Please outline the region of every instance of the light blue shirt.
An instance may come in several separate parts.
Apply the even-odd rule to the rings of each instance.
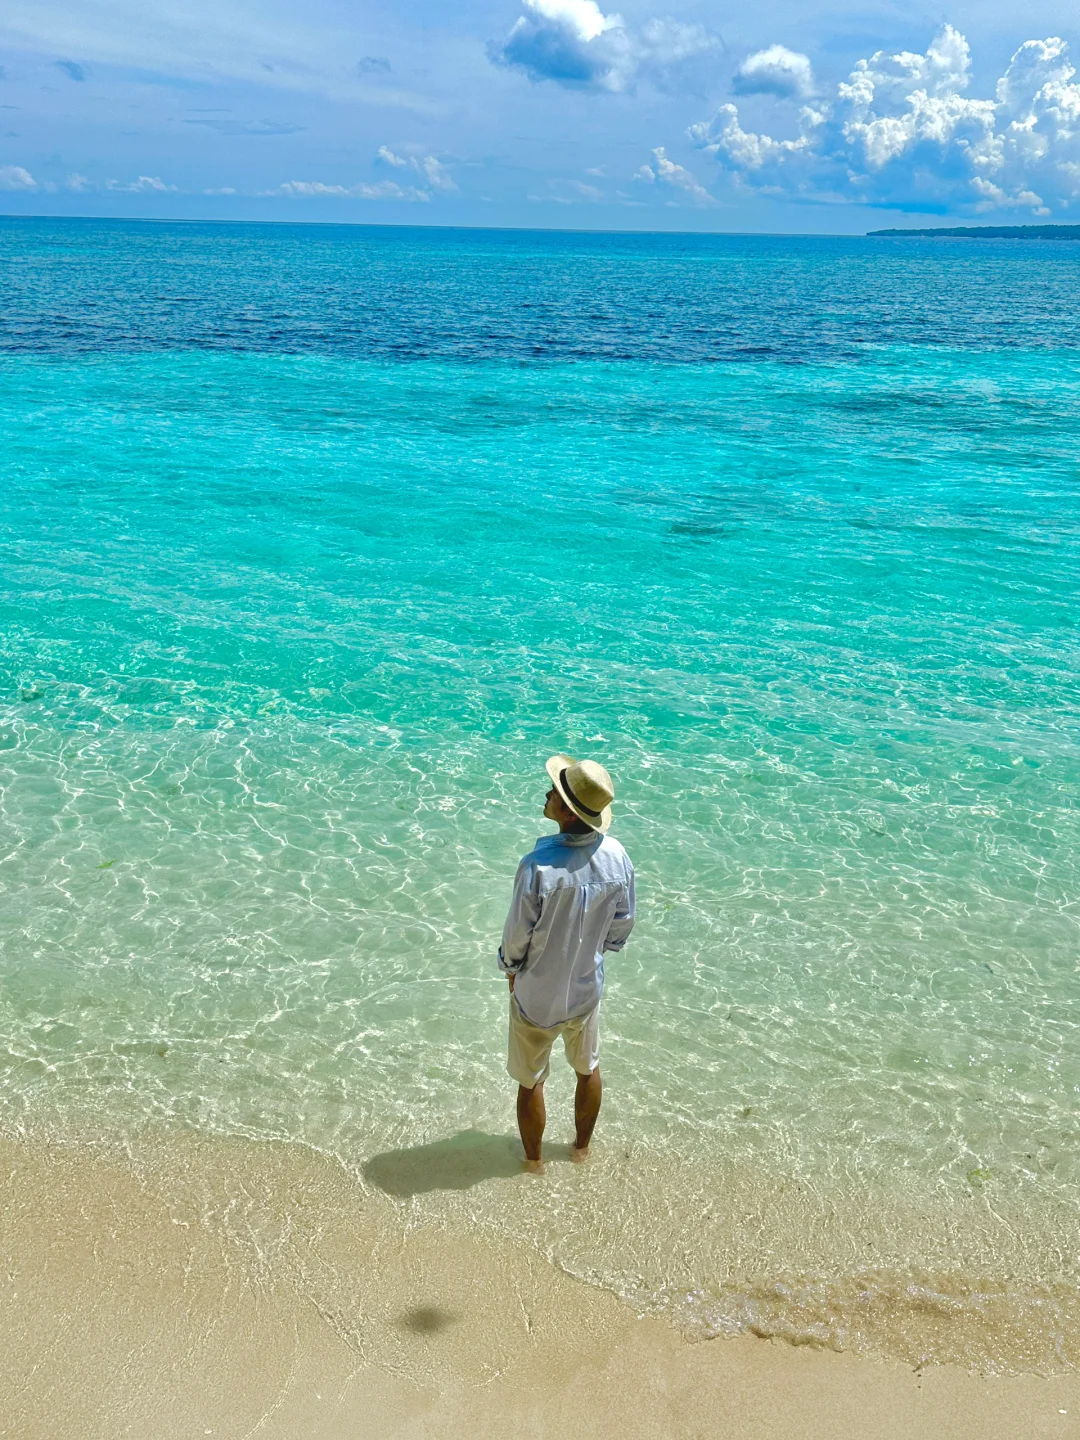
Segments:
[[[583,835],[559,834],[542,837],[520,863],[499,954],[500,970],[516,976],[514,993],[523,1016],[533,1024],[547,1029],[588,1013],[601,999],[604,980],[603,953],[622,949],[635,923],[634,869],[622,845],[610,836],[592,832]]]

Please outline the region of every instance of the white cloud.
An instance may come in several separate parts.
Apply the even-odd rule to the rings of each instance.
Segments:
[[[799,198],[902,206],[939,205],[985,211],[1020,208],[1044,215],[1080,200],[1080,91],[1063,39],[1027,40],[1015,53],[992,98],[967,97],[971,56],[965,37],[946,25],[924,54],[877,52],[857,65],[832,99],[800,109],[798,137],[784,140],[742,129],[736,105],[724,104],[711,120],[691,127],[690,137],[750,187],[763,193]]]
[[[566,184],[568,188],[585,200],[598,201],[605,198],[604,192],[598,187],[576,180],[566,180]]]
[[[0,190],[7,191],[33,191],[41,188],[30,172],[20,166],[8,165],[0,167]]]
[[[627,27],[620,14],[604,14],[594,0],[522,0],[524,14],[518,18],[503,44],[489,47],[489,55],[496,63],[521,69],[534,81],[550,80],[569,87],[614,92],[630,91],[640,78],[662,87],[670,83],[674,72],[687,60],[715,47],[720,42],[699,25],[684,25],[669,19],[651,19],[637,32]]]
[[[595,203],[606,200],[607,196],[601,188],[575,178],[558,177],[547,180],[548,194],[528,194],[527,199],[540,203],[556,203],[564,206],[582,203]]]
[[[377,152],[377,160],[398,169],[410,168],[423,178],[431,188],[445,192],[457,191],[458,187],[446,166],[434,156],[417,153],[407,157],[398,154],[385,145],[381,145]]]
[[[125,182],[115,179],[107,179],[102,182],[96,182],[79,173],[72,173],[65,183],[65,188],[76,193],[84,193],[90,191],[106,191],[114,193],[172,193],[177,191],[177,186],[165,183],[160,177],[141,175],[133,181]]]
[[[294,181],[285,182],[272,190],[260,192],[263,196],[282,196],[292,198],[315,198],[322,197],[357,198],[370,200],[389,199],[427,202],[431,197],[429,192],[412,187],[404,187],[393,181],[385,181],[374,184],[359,183],[351,186],[310,181]]]
[[[156,193],[175,192],[178,187],[164,183],[160,177],[140,175],[135,181],[123,183],[114,179],[105,180],[103,188],[109,191],[124,193]],[[84,184],[78,188],[86,188]]]
[[[815,89],[811,63],[808,57],[777,44],[746,57],[734,77],[733,88],[739,94],[763,93],[792,98],[808,98]]]
[[[415,168],[426,177],[429,184],[434,188],[445,192],[456,191],[458,187],[449,172],[444,165],[433,156],[429,155],[414,161]]]
[[[604,15],[594,0],[524,0],[525,15],[519,17],[502,46],[491,50],[493,60],[522,69],[534,81],[549,79],[566,85],[617,91],[627,89],[634,69],[629,35],[619,14]]]
[[[643,27],[637,42],[639,75],[662,86],[673,80],[675,71],[687,61],[711,51],[724,48],[720,36],[712,34],[697,24],[683,24],[672,19],[650,19]]]
[[[688,169],[674,162],[667,157],[665,147],[658,147],[653,150],[653,165],[642,165],[635,174],[635,179],[652,184],[659,182],[669,185],[684,192],[698,205],[713,205],[717,203],[714,197],[702,186]]]

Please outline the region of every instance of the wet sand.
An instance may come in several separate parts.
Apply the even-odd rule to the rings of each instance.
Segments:
[[[490,1436],[692,1437],[893,1440],[1009,1440],[1080,1436],[1080,1374],[984,1378],[946,1367],[916,1371],[902,1365],[748,1337],[693,1343],[662,1319],[640,1318],[618,1298],[563,1274],[544,1259],[483,1232],[412,1223],[407,1209],[369,1193],[334,1162],[295,1146],[175,1138],[125,1152],[17,1140],[0,1143],[4,1201],[0,1233],[0,1435],[20,1440],[108,1440],[127,1435],[167,1440],[210,1435],[262,1440]],[[519,1203],[529,1205],[529,1179],[522,1177]]]

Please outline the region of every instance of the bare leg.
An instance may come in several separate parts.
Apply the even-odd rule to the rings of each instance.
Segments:
[[[598,1065],[589,1075],[578,1075],[575,1096],[575,1117],[576,1137],[574,1146],[571,1151],[571,1160],[582,1161],[587,1158],[591,1137],[600,1111],[602,1098],[602,1083]]]
[[[546,1123],[546,1109],[544,1097],[544,1084],[542,1081],[530,1089],[519,1085],[517,1101],[517,1121],[526,1158],[525,1167],[527,1171],[537,1174],[542,1173],[541,1143]]]

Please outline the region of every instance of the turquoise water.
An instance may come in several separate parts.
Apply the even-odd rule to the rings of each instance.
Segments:
[[[557,1165],[510,1223],[503,1180],[397,1198],[418,1218],[506,1227],[574,1272],[711,1333],[744,1329],[1004,1369],[1075,1363],[1080,1160],[1078,589],[1080,585],[1080,272],[1067,247],[695,238],[466,236],[263,227],[7,225],[0,234],[8,303],[0,363],[3,607],[0,631],[0,1066],[7,1132],[129,1139],[149,1127],[290,1140],[336,1154],[367,1185],[385,1152],[511,1132],[512,1087],[502,1068],[506,994],[492,961],[517,858],[543,830],[544,758],[557,748],[602,759],[619,788],[615,826],[639,871],[640,926],[608,976],[602,1144],[589,1177]],[[552,1139],[570,1087],[558,1072],[551,1083]]]

